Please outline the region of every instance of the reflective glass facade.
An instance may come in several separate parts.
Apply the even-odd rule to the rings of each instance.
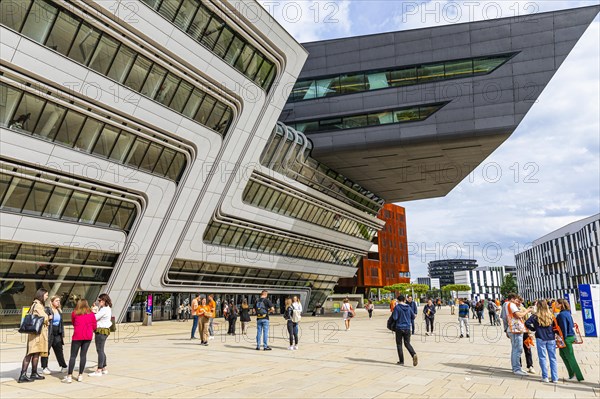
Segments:
[[[332,117],[330,118],[292,123],[291,126],[304,133],[314,133],[326,131],[344,130],[390,124],[394,124],[414,122],[426,120],[430,116],[442,108],[447,102],[442,103],[428,104],[406,107],[366,114],[353,115]]]
[[[204,235],[204,241],[209,244],[224,246],[245,250],[310,260],[348,266],[356,266],[360,258],[361,254],[347,250],[339,249],[334,246],[307,239],[306,241],[294,236],[288,236],[284,233],[265,231],[240,226],[224,224],[219,222],[211,221]]]
[[[328,295],[333,292],[334,287],[338,279],[336,276],[294,272],[282,270],[257,268],[190,261],[175,259],[169,269],[166,281],[170,284],[191,285],[203,287],[225,287],[246,288],[254,290],[259,289],[292,289],[311,288],[311,293],[309,309],[313,308],[314,304],[318,302],[323,303]]]
[[[374,194],[309,156],[313,144],[300,132],[295,131],[291,128],[278,123],[271,136],[260,158],[261,164],[299,182],[372,215],[376,215],[383,205],[384,201]]]
[[[93,247],[83,249],[7,241],[1,240],[0,248],[0,325],[17,325],[21,317],[21,308],[30,305],[38,288],[46,288],[49,292],[49,296],[57,295],[61,297],[63,312],[66,321],[70,321],[70,315],[78,299],[82,298],[87,299],[90,303],[96,299],[102,287],[108,280],[119,255],[118,253],[102,252]]]
[[[39,174],[27,174],[21,169],[4,164],[0,164],[0,211],[84,224],[129,231],[137,214],[136,206],[131,202],[113,195],[110,196],[101,192],[85,191],[75,185],[58,184],[60,179],[42,179]]]
[[[370,241],[377,230],[348,216],[344,216],[340,210],[316,200],[301,192],[293,191],[290,187],[282,186],[275,188],[268,185],[276,185],[275,181],[265,179],[254,173],[244,191],[243,196],[243,201],[254,206],[273,212],[311,223]]]
[[[137,136],[129,131],[115,127],[115,125],[102,122],[102,118],[107,118],[107,115],[98,115],[98,118],[93,118],[75,110],[61,106],[48,99],[37,96],[11,85],[0,83],[0,126],[22,133],[28,134],[113,161],[127,166],[174,180],[178,180],[187,164],[185,153],[165,146],[160,142]]]
[[[223,135],[231,124],[233,112],[230,107],[153,61],[88,23],[78,16],[70,12],[63,7],[45,0],[1,0],[0,5],[0,23],[49,48],[60,53],[72,60],[78,62],[142,95],[146,96],[183,115]]]
[[[332,76],[300,80],[296,83],[287,102],[294,102],[356,93],[381,89],[421,84],[438,81],[490,74],[518,53],[510,53],[483,57],[447,61],[400,67],[390,69],[355,72]]]
[[[264,89],[268,91],[276,75],[277,69],[273,62],[269,61],[266,57],[233,29],[221,18],[198,0],[141,0],[146,4],[202,45]]]

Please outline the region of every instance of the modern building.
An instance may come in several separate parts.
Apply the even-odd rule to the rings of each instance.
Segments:
[[[474,269],[454,272],[454,284],[461,284],[471,286],[471,291],[466,292],[458,291],[458,297],[467,298],[471,300],[490,299],[501,299],[501,294],[500,289],[506,273],[504,266],[481,266]]]
[[[116,1],[1,0],[0,5],[0,213],[0,316],[1,323],[17,323],[21,306],[27,306],[40,286],[61,297],[67,310],[81,297],[93,301],[101,291],[111,294],[117,321],[135,320],[148,294],[154,294],[155,317],[170,317],[174,305],[195,292],[215,292],[219,299],[252,299],[265,287],[279,301],[283,295],[299,294],[307,309],[326,298],[340,278],[352,277],[384,223],[376,217],[385,202],[445,196],[469,172],[455,167],[471,161],[475,167],[513,132],[600,9],[589,7],[535,15],[511,18],[300,45],[254,1],[144,0]],[[526,82],[536,90],[520,90]]]
[[[345,278],[339,279],[335,292],[363,292],[367,295],[370,288],[381,288],[400,283],[410,283],[410,272],[408,260],[408,248],[405,208],[392,204],[385,204],[378,214],[378,218],[385,222],[385,226],[373,237],[373,244],[367,256],[362,258],[355,277],[350,279]]]
[[[600,213],[571,223],[534,241],[531,248],[515,255],[519,292],[525,299],[532,300],[543,298],[563,298],[566,293],[572,294],[579,300],[578,284],[600,284]]]
[[[517,267],[514,265],[504,265],[505,272],[505,276],[507,274],[511,274],[515,281],[516,283],[517,279]]]
[[[444,260],[429,261],[428,265],[428,273],[430,278],[435,278],[439,279],[441,287],[451,284],[455,284],[454,277],[454,272],[458,271],[462,271],[475,269],[478,265],[476,260],[466,259],[448,259]]]
[[[438,289],[438,291],[441,287],[439,278],[423,277],[417,277],[416,282],[418,284],[423,284],[429,286],[430,289]]]

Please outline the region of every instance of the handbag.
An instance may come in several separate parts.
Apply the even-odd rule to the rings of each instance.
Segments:
[[[574,323],[575,338],[573,344],[583,344],[583,339],[578,326],[577,323]]]
[[[117,330],[116,325],[115,318],[113,315],[111,318],[111,324],[110,329],[109,327],[110,332],[116,332]]]
[[[45,319],[44,317],[38,316],[33,314],[33,309],[35,306],[35,302],[30,309],[21,322],[18,332],[25,334],[33,334],[40,335]]]
[[[527,332],[527,330],[522,319],[513,316],[513,312],[512,312],[510,304],[509,303],[507,307],[508,315],[508,320],[509,324],[510,332],[514,334],[521,334]]]
[[[556,318],[553,318],[553,322],[554,326],[553,329],[555,333],[555,339],[557,348],[561,349],[566,347],[562,331],[558,325]]]

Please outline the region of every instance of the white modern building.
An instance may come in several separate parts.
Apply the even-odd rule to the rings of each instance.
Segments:
[[[474,269],[454,272],[454,276],[455,284],[461,284],[470,286],[471,290],[467,292],[458,292],[458,296],[464,298],[469,298],[470,300],[491,299],[501,299],[500,288],[503,282],[506,272],[504,266],[481,266]]]
[[[356,166],[333,169],[318,154],[314,139],[277,122],[309,54],[263,9],[252,0],[203,1],[197,0],[0,0],[0,272],[0,323],[18,323],[21,307],[29,305],[37,289],[42,287],[61,297],[67,310],[81,297],[93,302],[101,291],[111,295],[117,321],[135,320],[148,294],[154,294],[155,318],[170,318],[173,305],[195,293],[216,293],[219,299],[251,299],[266,288],[276,300],[291,294],[299,294],[307,309],[326,298],[341,277],[354,277],[359,259],[369,251],[372,237],[385,224],[376,217],[385,200],[397,200],[403,184],[395,183],[391,194],[384,182]],[[489,21],[452,26],[461,38],[454,49],[442,43],[448,36],[444,27],[400,33],[398,50],[413,52],[396,58],[388,75],[394,85],[370,85],[352,68],[379,68],[379,64],[344,62],[334,73],[350,74],[337,80],[341,95],[326,107],[330,115],[344,111],[335,107],[359,97],[379,98],[383,103],[363,107],[361,120],[383,126],[389,134],[415,139],[409,154],[367,156],[364,164],[397,175],[395,164],[386,168],[378,159],[405,158],[422,171],[418,159],[430,159],[429,150],[463,160],[463,151],[479,163],[510,136],[598,12],[597,6],[540,15],[544,23],[531,25],[526,17],[506,18],[490,27]],[[503,90],[502,104],[469,104],[470,112],[457,112],[450,97],[435,102],[407,99],[398,92],[427,92],[444,79],[473,88],[474,99],[481,99],[481,81],[488,79]],[[438,183],[428,179],[410,179],[411,200],[446,195],[460,180]],[[333,62],[359,56],[353,49],[340,58],[333,48],[349,49],[355,38],[327,47]],[[537,83],[539,91],[525,100],[520,97],[522,84],[516,77]],[[405,46],[408,40],[421,47],[420,35],[437,43],[422,53]],[[364,142],[344,132],[330,142]],[[404,74],[407,68],[413,72],[405,90]],[[344,128],[357,127],[346,114]],[[494,112],[511,111],[510,117],[498,118]],[[345,178],[358,170],[361,181]],[[553,50],[540,55],[537,46]],[[382,89],[373,96],[366,89]]]
[[[600,284],[600,214],[576,221],[558,229],[534,241],[531,248],[520,253],[515,256],[519,289],[523,297],[530,300],[542,298],[563,298],[566,293],[573,294],[578,300],[579,296],[578,284]]]
[[[440,279],[438,278],[424,277],[417,277],[415,281],[418,284],[422,284],[426,285],[430,287],[430,289],[440,289]]]

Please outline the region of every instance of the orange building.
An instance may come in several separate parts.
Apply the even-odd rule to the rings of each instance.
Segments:
[[[373,251],[363,258],[359,265],[356,276],[352,278],[340,279],[335,291],[340,293],[357,292],[367,293],[370,288],[378,288],[399,283],[410,283],[410,275],[408,258],[406,217],[404,208],[393,204],[385,204],[377,216],[386,222],[385,226],[375,237],[373,241],[377,246],[377,251]]]

